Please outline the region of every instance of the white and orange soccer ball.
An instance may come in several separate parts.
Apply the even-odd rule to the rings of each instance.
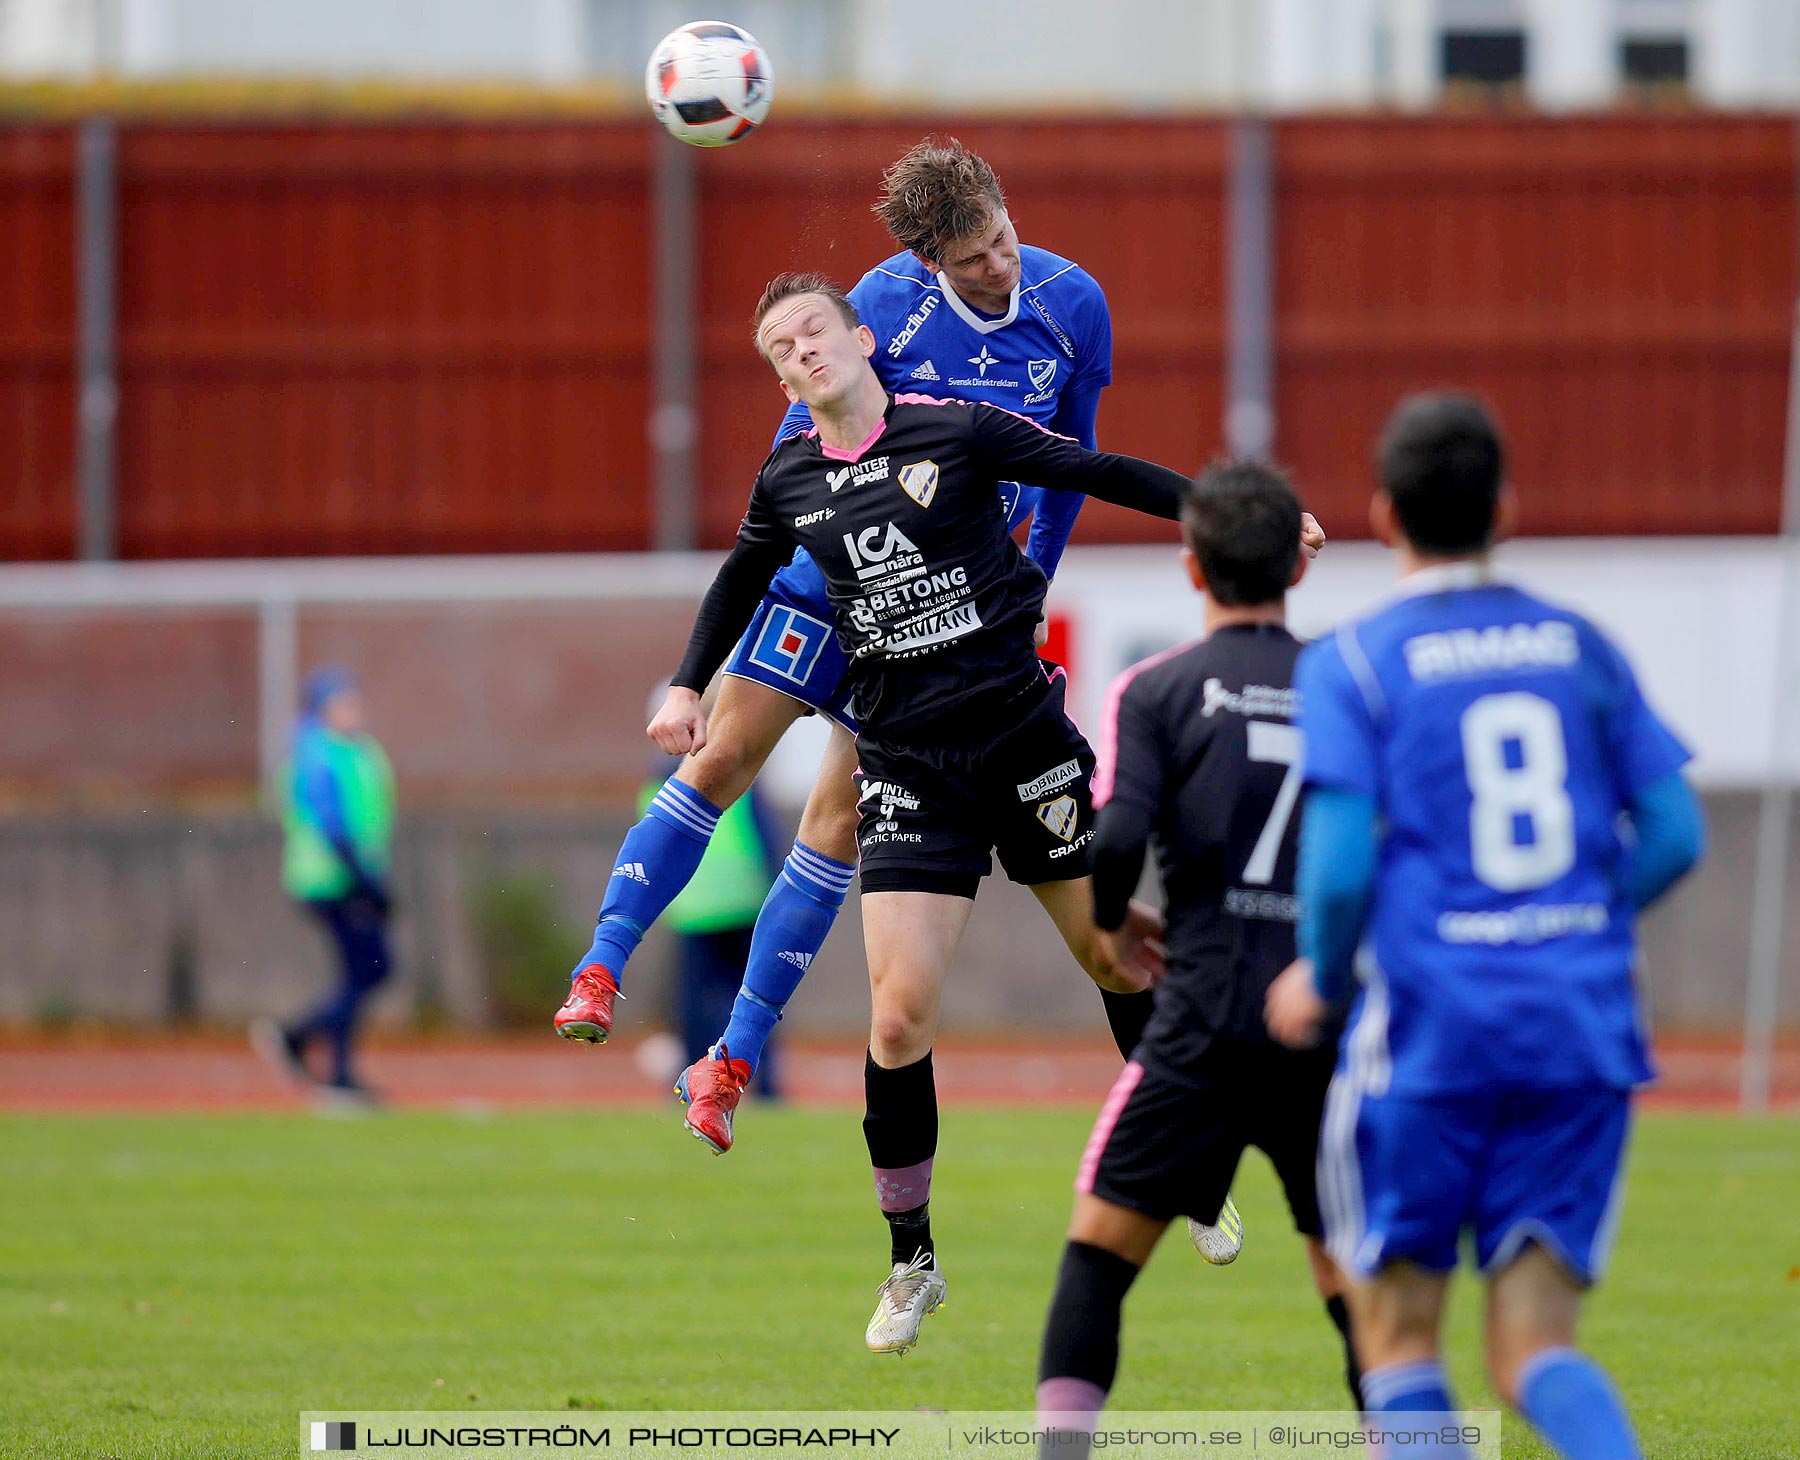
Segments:
[[[746,137],[766,119],[772,98],[772,72],[766,52],[749,32],[725,21],[703,20],[685,24],[665,36],[653,50],[646,71],[646,95],[655,117],[672,136],[692,145],[710,147],[729,145]]]

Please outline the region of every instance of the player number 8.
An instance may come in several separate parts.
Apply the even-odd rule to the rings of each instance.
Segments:
[[[1498,891],[1509,892],[1542,887],[1558,879],[1573,866],[1575,858],[1574,808],[1566,789],[1567,759],[1561,717],[1554,704],[1534,694],[1514,692],[1486,696],[1473,702],[1461,717],[1461,729],[1466,775],[1473,798],[1470,815],[1472,864],[1477,877]],[[1528,820],[1530,841],[1518,841],[1516,830],[1519,819]],[[1507,742],[1519,745],[1519,764],[1507,764]]]

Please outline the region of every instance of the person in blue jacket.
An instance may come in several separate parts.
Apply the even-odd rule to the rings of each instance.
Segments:
[[[336,1097],[367,1101],[370,1093],[353,1072],[352,1050],[359,1013],[392,969],[386,929],[391,908],[389,885],[394,816],[393,774],[383,747],[364,729],[364,703],[356,682],[347,669],[330,665],[311,673],[304,686],[302,711],[296,722],[285,781],[283,882],[285,890],[328,931],[341,971],[337,987],[311,1013],[287,1025],[261,1022],[252,1031],[257,1050],[291,1078]],[[326,1045],[327,1071],[318,1076],[307,1061],[311,1045]]]

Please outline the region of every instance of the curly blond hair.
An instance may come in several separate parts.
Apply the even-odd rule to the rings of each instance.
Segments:
[[[911,148],[883,172],[881,194],[872,208],[898,244],[932,262],[941,264],[945,249],[984,227],[993,213],[1005,207],[1004,193],[992,166],[954,137],[930,135]]]

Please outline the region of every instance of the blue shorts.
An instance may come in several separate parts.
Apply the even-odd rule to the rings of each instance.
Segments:
[[[1397,1259],[1440,1273],[1455,1268],[1461,1233],[1471,1232],[1478,1267],[1490,1277],[1508,1266],[1528,1242],[1539,1242],[1580,1284],[1592,1284],[1603,1274],[1616,1230],[1630,1117],[1630,1092],[1611,1088],[1516,1089],[1438,1097],[1366,1094],[1354,1076],[1341,1070],[1330,1087],[1320,1142],[1318,1186],[1329,1251],[1343,1268],[1364,1280]]]
[[[846,659],[835,634],[835,614],[826,598],[796,591],[778,577],[725,665],[724,673],[763,684],[829,717],[855,734],[859,726],[850,710]]]

